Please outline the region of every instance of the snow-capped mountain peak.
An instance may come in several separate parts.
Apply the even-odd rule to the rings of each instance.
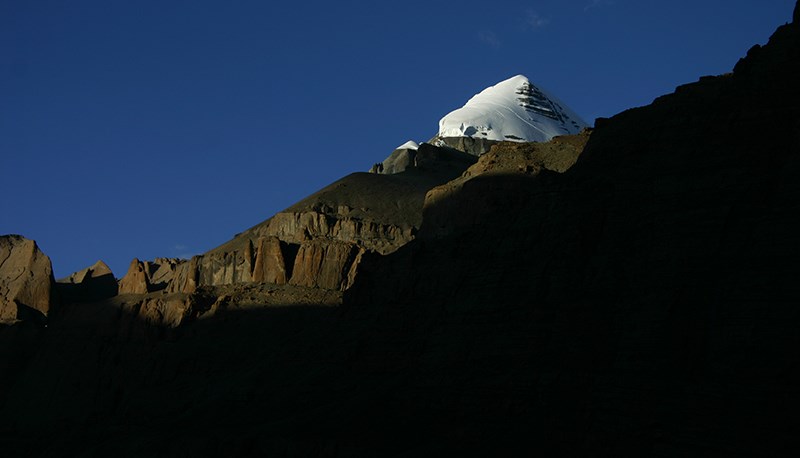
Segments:
[[[438,137],[468,137],[496,141],[545,142],[559,135],[574,134],[579,132],[588,125],[575,113],[556,98],[534,84],[524,75],[518,75],[485,89],[471,98],[463,107],[451,112],[440,120]]]

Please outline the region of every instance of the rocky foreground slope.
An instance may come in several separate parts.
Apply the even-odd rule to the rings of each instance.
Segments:
[[[346,291],[290,285],[198,286],[194,292],[123,294],[104,301],[59,307],[46,329],[30,321],[0,329],[0,439],[9,455],[171,456],[175,455],[278,456],[428,456],[437,455],[528,456],[796,456],[798,449],[794,416],[800,402],[799,315],[800,201],[800,12],[796,7],[793,23],[779,28],[765,47],[753,47],[728,75],[703,78],[647,105],[598,122],[592,132],[539,145],[501,144],[467,169],[414,195],[420,223],[411,240],[401,246],[363,253],[354,282]],[[303,214],[320,202],[338,210],[338,194],[356,185],[346,180],[292,211]],[[271,230],[267,221],[223,246],[219,253],[239,252]],[[172,329],[174,315],[157,301],[188,301],[197,313]],[[151,285],[168,260],[140,266]],[[341,243],[329,230],[317,242]]]

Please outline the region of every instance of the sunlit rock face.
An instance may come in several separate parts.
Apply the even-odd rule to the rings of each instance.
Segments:
[[[0,236],[0,323],[7,323],[30,318],[37,320],[45,317],[49,314],[53,301],[52,289],[54,282],[51,260],[38,247],[35,241],[16,235]]]

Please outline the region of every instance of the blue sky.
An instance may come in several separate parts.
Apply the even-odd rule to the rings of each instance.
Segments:
[[[19,233],[35,240],[52,259],[59,278],[102,259],[121,277],[133,257],[182,256],[203,253],[347,173],[366,170],[408,139],[423,141],[436,134],[439,119],[485,87],[521,72],[558,97],[588,121],[643,104],[703,75],[727,73],[754,43],[764,44],[776,27],[790,20],[795,0],[699,0],[689,1],[601,0],[442,2],[365,2],[167,1],[78,1],[0,0],[0,222],[0,234]]]

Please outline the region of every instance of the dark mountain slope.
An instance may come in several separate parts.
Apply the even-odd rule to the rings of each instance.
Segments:
[[[565,174],[479,171],[455,188],[429,193],[419,238],[391,255],[362,266],[360,281],[347,295],[367,315],[379,304],[388,304],[413,323],[435,322],[424,359],[442,364],[428,369],[474,395],[490,391],[513,406],[525,406],[543,450],[585,456],[709,456],[787,456],[798,447],[787,421],[799,398],[800,360],[792,349],[800,345],[795,328],[800,322],[800,283],[800,159],[800,27],[796,23],[779,28],[766,47],[754,47],[730,75],[703,78],[645,106],[599,122],[577,164]],[[498,147],[480,161],[502,163],[508,152]],[[449,394],[443,404],[456,407],[461,402]],[[476,366],[498,372],[472,372]]]

